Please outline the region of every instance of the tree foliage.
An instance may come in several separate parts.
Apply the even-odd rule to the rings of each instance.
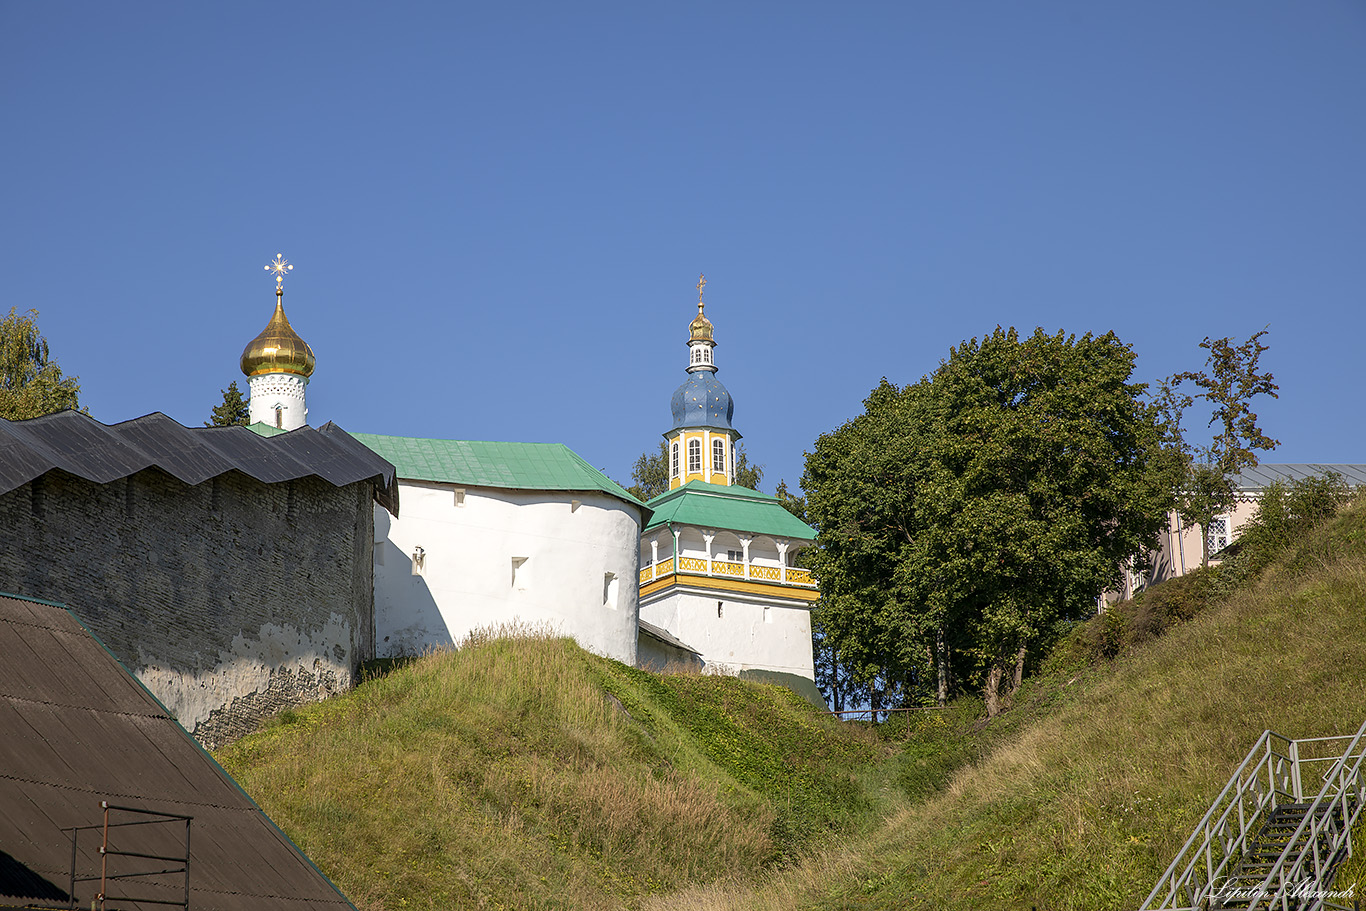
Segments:
[[[38,329],[36,321],[39,312],[33,309],[21,315],[12,307],[9,314],[0,321],[0,417],[12,420],[24,420],[60,411],[79,408],[79,377],[65,377],[56,361],[51,359],[47,342]]]
[[[633,466],[631,478],[634,483],[627,488],[628,492],[641,501],[646,502],[669,490],[668,446],[666,441],[661,441],[657,451],[652,452],[648,450],[640,455]]]
[[[1213,518],[1232,509],[1236,494],[1234,485],[1237,474],[1258,464],[1256,450],[1271,451],[1279,442],[1267,436],[1257,424],[1258,416],[1250,409],[1253,399],[1263,394],[1278,398],[1273,374],[1259,372],[1259,358],[1269,348],[1261,341],[1268,331],[1264,329],[1236,346],[1228,336],[1218,339],[1205,338],[1199,346],[1209,352],[1204,370],[1178,373],[1161,384],[1157,400],[1184,464],[1184,477],[1177,490],[1176,510],[1184,522],[1202,527],[1202,565],[1209,565],[1209,526]],[[1209,444],[1193,445],[1187,442],[1182,427],[1183,415],[1199,400],[1212,410],[1207,427],[1215,428]],[[1189,383],[1199,390],[1193,394],[1182,391],[1182,386]]]
[[[764,466],[750,463],[743,443],[736,443],[734,451],[734,463],[735,476],[731,482],[737,486],[758,491],[764,472]]]
[[[784,480],[780,480],[775,490],[774,496],[785,509],[803,522],[807,521],[806,499],[790,492]]]
[[[205,426],[246,426],[249,421],[249,404],[242,394],[235,379],[226,390],[222,390],[223,402],[213,408],[210,421],[205,422]]]
[[[1027,652],[1044,644],[1061,619],[1077,618],[1094,609],[1095,597],[1118,580],[1121,560],[1154,544],[1169,507],[1177,462],[1165,447],[1157,409],[1142,400],[1143,386],[1129,382],[1135,355],[1112,332],[1100,337],[1036,333],[1026,339],[1000,327],[992,335],[956,346],[934,374],[902,389],[884,380],[869,395],[862,415],[818,439],[802,476],[808,513],[820,536],[809,558],[821,581],[823,600],[815,618],[822,637],[855,683],[880,682],[881,691],[907,701],[930,693],[940,699],[965,682],[982,686],[991,715],[1006,704],[1020,681]]]
[[[633,467],[631,476],[633,484],[626,489],[638,499],[646,502],[670,490],[668,441],[661,441],[657,451],[647,451],[638,457]],[[732,484],[757,491],[763,476],[763,466],[750,464],[742,442],[736,444],[734,452],[735,474]]]

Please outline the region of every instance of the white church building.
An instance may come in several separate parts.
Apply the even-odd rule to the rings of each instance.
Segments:
[[[815,679],[809,608],[820,594],[811,573],[794,565],[796,555],[813,541],[816,532],[785,509],[775,497],[734,485],[734,447],[741,435],[732,427],[733,400],[716,376],[714,327],[705,315],[702,294],[706,279],[699,279],[698,314],[689,326],[687,378],[672,396],[672,425],[666,436],[671,490],[649,501],[651,512],[641,537],[640,620],[660,628],[695,651],[709,671],[733,674],[758,671]]]
[[[570,636],[590,651],[634,665],[637,659],[637,541],[649,509],[563,444],[437,440],[355,433],[353,437],[395,466],[402,510],[396,518],[376,509],[374,574],[377,654],[382,657],[419,654],[428,648],[454,645],[474,629],[516,623],[552,629]]]
[[[768,672],[814,680],[809,609],[818,596],[816,581],[793,560],[816,534],[771,496],[733,485],[738,434],[731,424],[734,403],[715,375],[713,327],[705,315],[699,283],[698,314],[689,327],[687,379],[672,395],[673,427],[665,434],[670,454],[670,490],[645,505],[564,445],[351,434],[395,467],[401,514],[376,509],[374,563],[375,649],[378,657],[397,657],[457,644],[472,630],[517,624],[559,631],[593,652],[630,664],[661,667],[682,658],[718,673]],[[250,422],[260,433],[275,434],[306,426],[305,392],[316,362],[312,350],[291,327],[283,309],[282,280],[292,267],[279,256],[269,267],[277,279],[276,310],[265,330],[245,348],[240,364],[250,387]]]

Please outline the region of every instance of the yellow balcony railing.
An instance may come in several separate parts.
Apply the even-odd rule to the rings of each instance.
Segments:
[[[744,563],[717,560],[713,560],[712,565],[712,570],[714,575],[722,575],[740,577],[744,577]]]
[[[671,558],[656,565],[648,566],[640,570],[639,577],[639,584],[644,585],[657,578],[673,574],[674,560]]]
[[[679,572],[684,574],[722,576],[806,587],[815,587],[817,583],[809,570],[790,567],[786,568],[749,564],[747,576],[745,563],[725,560],[712,559],[709,572],[707,559],[681,556],[662,561],[656,565],[643,568],[639,576],[641,585],[674,574],[676,561]]]

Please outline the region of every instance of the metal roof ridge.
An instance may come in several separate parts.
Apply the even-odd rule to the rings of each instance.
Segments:
[[[739,497],[764,501],[771,501],[782,505],[774,496],[740,485],[718,485],[694,479],[678,489],[683,490],[690,488],[692,484],[707,485],[703,487],[691,488],[693,492],[700,495],[722,497]]]
[[[475,444],[561,447],[573,452],[565,443],[559,441],[537,442],[510,440],[484,440],[410,436],[398,434],[386,434],[363,431],[345,431],[348,435],[357,436],[366,436],[378,438],[416,442]]]
[[[256,434],[246,427],[190,428],[159,411],[110,425],[85,413],[70,410],[23,421],[0,420],[0,450],[11,454],[3,485],[5,493],[57,469],[96,484],[106,484],[154,468],[192,487],[235,470],[265,485],[314,476],[336,487],[378,478],[382,494],[375,498],[387,507],[386,472],[372,461],[390,464],[352,437],[343,442],[333,434],[305,426],[282,436],[293,439],[279,441]],[[246,450],[230,443],[251,440]],[[261,471],[272,463],[277,471]]]

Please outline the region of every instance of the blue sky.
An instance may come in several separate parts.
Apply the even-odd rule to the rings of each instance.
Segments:
[[[273,283],[262,267],[278,252],[297,265],[284,296],[289,317],[319,357],[309,392],[310,423],[407,436],[564,442],[619,481],[669,425],[669,396],[683,378],[698,272],[705,272],[718,363],[751,457],[767,466],[765,488],[800,477],[804,449],[854,414],[881,376],[906,384],[934,369],[953,344],[1003,326],[1117,334],[1137,352],[1139,381],[1201,366],[1200,339],[1270,329],[1265,360],[1282,393],[1257,409],[1281,447],[1268,460],[1366,462],[1361,374],[1366,242],[1366,5],[1358,1],[558,4],[37,4],[0,0],[2,306],[39,309],[39,324],[94,417],[111,423],[160,410],[189,425],[202,424],[273,308]]]

